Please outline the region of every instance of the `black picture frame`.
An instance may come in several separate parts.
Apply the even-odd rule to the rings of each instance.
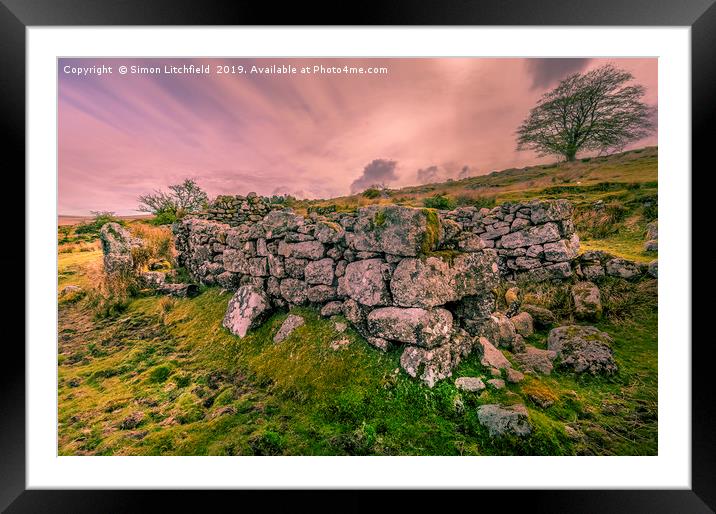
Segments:
[[[229,4],[183,0],[0,0],[0,100],[5,166],[10,156],[16,170],[25,169],[25,28],[32,26],[154,25],[428,25],[655,26],[687,26],[691,28],[692,116],[692,168],[707,171],[714,166],[710,142],[716,109],[716,0],[655,1],[651,0],[569,0],[409,1],[316,4],[292,3],[280,7],[267,2],[236,1]],[[710,351],[713,345],[709,338],[698,340],[692,331],[692,490],[650,490],[473,491],[451,492],[451,501],[465,501],[484,507],[489,502],[502,499],[512,506],[528,502],[532,511],[567,512],[713,512],[716,507],[716,471],[713,430],[716,416],[712,394]],[[110,491],[25,490],[25,354],[17,340],[5,340],[4,365],[0,376],[0,508],[12,512],[63,511],[80,512],[124,512],[148,510],[150,501],[161,495],[162,510],[189,506],[196,493],[169,491],[156,492]],[[16,271],[7,279],[13,292],[13,306],[8,306],[6,322],[19,319],[29,307],[19,300],[20,282],[29,271],[15,255],[1,257],[4,267]],[[200,501],[205,507],[236,493],[263,503],[263,508],[273,512],[286,497],[275,492],[205,492]],[[341,510],[365,510],[377,506],[390,507],[393,500],[381,493],[352,491],[341,502]],[[320,491],[297,491],[291,496],[292,508],[310,506],[312,510],[337,509]],[[18,227],[6,229],[19,248],[24,248],[25,233]],[[692,302],[692,319],[704,319],[707,303]],[[13,195],[13,212],[25,212],[24,193]],[[413,491],[410,501],[415,506],[427,501],[426,492]],[[23,175],[15,173],[14,191],[25,191]],[[691,208],[695,234],[700,219]],[[689,344],[689,341],[672,341],[668,344]]]

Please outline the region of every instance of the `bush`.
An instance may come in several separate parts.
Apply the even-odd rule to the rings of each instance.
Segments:
[[[493,208],[496,204],[496,197],[479,196],[460,195],[456,197],[456,206],[470,206],[478,208]]]
[[[377,198],[381,196],[381,192],[378,188],[372,187],[363,191],[362,196],[369,199],[373,199]]]
[[[161,211],[156,214],[155,217],[150,220],[150,223],[157,226],[170,225],[178,220],[177,216],[175,212],[167,211]]]
[[[456,201],[449,196],[443,193],[436,193],[436,194],[423,200],[423,205],[428,208],[431,208],[441,210],[452,210],[457,206]]]
[[[81,235],[86,234],[95,237],[99,237],[99,233],[102,226],[107,223],[114,222],[122,225],[126,224],[122,220],[116,217],[114,212],[106,211],[92,211],[94,218],[90,221],[76,226],[74,230],[75,234]]]

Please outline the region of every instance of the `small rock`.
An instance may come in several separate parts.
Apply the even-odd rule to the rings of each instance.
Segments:
[[[658,250],[658,241],[656,240],[649,240],[644,243],[644,247],[643,247],[645,252],[657,252]]]
[[[348,325],[345,323],[338,320],[334,321],[334,329],[337,333],[341,333],[345,332],[346,329],[347,331]]]
[[[227,310],[223,322],[223,326],[227,328],[231,333],[240,337],[244,337],[250,328],[257,327],[270,310],[270,300],[264,291],[254,286],[247,285],[239,288],[228,304]]]
[[[64,296],[68,294],[73,293],[81,292],[82,290],[83,289],[79,286],[75,285],[66,285],[60,292],[60,296]]]
[[[455,380],[455,385],[458,389],[470,392],[479,392],[485,389],[485,385],[481,378],[477,377],[461,377]]]
[[[602,305],[600,299],[600,290],[593,282],[583,281],[572,286],[571,291],[574,304],[574,311],[576,319],[587,320],[591,320],[595,321],[601,318],[602,312]]]
[[[326,317],[330,317],[335,315],[342,314],[343,306],[343,302],[339,301],[332,301],[327,303],[322,307],[320,312],[321,316]]]
[[[545,308],[530,304],[522,304],[521,309],[529,314],[532,318],[534,325],[541,328],[548,328],[556,323],[556,317],[551,311]]]
[[[525,351],[526,344],[524,339],[520,334],[516,334],[511,347],[511,351],[514,353],[520,353]]]
[[[507,382],[512,383],[517,383],[521,382],[524,378],[524,374],[517,370],[510,368],[506,368],[506,376]]]
[[[497,333],[498,337],[496,346],[501,346],[509,348],[512,346],[516,333],[515,328],[511,320],[505,315],[499,312],[496,312],[492,314],[491,318],[495,323],[497,327]]]
[[[382,338],[369,336],[365,339],[370,345],[384,352],[390,350],[392,346],[390,342]]]
[[[513,356],[523,370],[549,375],[553,368],[552,362],[556,357],[556,352],[548,350],[542,350],[532,346],[526,346],[525,352],[516,354]]]
[[[401,366],[410,376],[419,378],[432,389],[437,381],[450,377],[452,370],[451,349],[449,343],[435,348],[429,349],[413,346],[406,347],[401,356],[400,361]]]
[[[233,415],[237,413],[236,408],[230,405],[228,405],[219,408],[211,412],[209,418],[212,419],[225,415]]]
[[[606,262],[606,275],[629,279],[639,276],[641,273],[639,266],[635,262],[620,258],[614,258]]]
[[[478,342],[482,349],[482,357],[480,361],[483,366],[501,369],[502,368],[507,368],[512,367],[510,363],[500,350],[499,350],[484,337],[479,337]]]
[[[478,419],[480,423],[487,428],[491,436],[501,436],[505,434],[512,434],[520,436],[525,436],[531,434],[531,429],[528,412],[525,406],[520,404],[509,406],[503,406],[496,404],[489,404],[478,407]]]
[[[547,343],[548,349],[554,351],[560,359],[560,365],[567,367],[578,373],[588,372],[592,374],[614,374],[618,370],[612,354],[611,346],[612,340],[610,336],[594,327],[588,326],[572,325],[555,328],[549,333]]]
[[[502,379],[496,378],[491,379],[487,380],[487,384],[488,384],[495,389],[503,389],[505,386],[505,381]]]
[[[279,343],[283,341],[297,328],[305,324],[305,320],[300,316],[290,314],[284,321],[279,329],[275,335],[273,339],[274,343]]]
[[[528,398],[534,403],[538,406],[544,409],[551,407],[554,403],[554,400],[550,396],[531,393],[528,393]]]
[[[330,343],[330,348],[335,351],[339,350],[346,347],[350,344],[350,340],[346,339],[342,339],[340,340],[336,340]]]
[[[572,440],[577,440],[581,439],[581,433],[570,425],[565,425],[564,429],[567,437]]]
[[[510,319],[517,333],[523,337],[528,337],[534,333],[533,322],[532,316],[527,312],[523,311],[516,315],[511,318]]]
[[[658,260],[652,260],[648,265],[648,274],[654,278],[658,278]]]

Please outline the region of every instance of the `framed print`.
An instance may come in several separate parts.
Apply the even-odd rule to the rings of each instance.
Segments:
[[[3,2],[3,111],[9,148],[24,169],[26,236],[8,236],[25,243],[25,350],[3,376],[3,507],[14,513],[53,504],[61,510],[142,509],[141,499],[125,489],[181,489],[262,490],[267,502],[275,490],[461,489],[467,500],[513,488],[541,511],[583,511],[712,512],[715,501],[706,345],[693,337],[692,264],[692,216],[692,169],[704,161],[713,113],[711,94],[716,7],[696,1],[679,6],[585,4],[566,12],[555,2],[536,9],[527,3],[438,6],[394,4],[345,27],[334,18],[319,26],[309,12],[265,13],[260,7],[197,10],[187,3],[136,5]]]

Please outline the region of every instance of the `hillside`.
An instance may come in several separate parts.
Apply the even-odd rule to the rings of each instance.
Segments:
[[[577,374],[557,368],[551,373],[525,373],[522,381],[510,382],[506,370],[496,370],[507,383],[477,392],[460,389],[455,382],[460,377],[496,376],[475,352],[464,358],[449,377],[430,388],[401,371],[401,346],[381,353],[342,314],[324,317],[310,304],[272,312],[262,324],[240,339],[221,325],[234,290],[201,284],[199,295],[190,299],[161,296],[149,289],[106,282],[96,225],[58,229],[58,454],[63,455],[656,455],[658,448],[657,334],[658,316],[657,280],[646,276],[627,280],[606,275],[599,282],[603,315],[588,323],[612,337],[611,351],[620,372],[609,376]],[[296,202],[297,211],[347,211],[373,203],[423,206],[425,201],[447,206],[492,204],[535,198],[567,198],[576,205],[575,223],[584,248],[606,248],[613,253],[644,261],[655,259],[656,253],[643,253],[645,224],[657,216],[657,149],[647,148],[604,158],[500,172],[460,181],[381,191],[329,200]],[[551,327],[586,323],[577,318],[569,282],[520,283],[523,303],[550,310],[555,318],[524,337],[526,344],[544,352]],[[478,409],[486,404],[525,405],[533,429],[529,437],[493,437],[479,420]],[[172,261],[173,249],[170,229],[133,221],[125,224],[132,234],[152,243],[141,254],[144,272],[152,260]],[[273,338],[290,313],[305,321],[278,345]],[[510,310],[508,284],[502,283],[496,291],[498,312]],[[504,348],[504,358],[518,366],[518,352]],[[166,270],[188,281],[186,268]],[[457,252],[443,252],[447,262]]]
[[[564,198],[574,203],[576,212],[575,221],[584,249],[602,249],[619,256],[643,262],[651,261],[656,254],[644,252],[643,247],[646,224],[657,218],[658,198],[658,147],[647,147],[603,157],[586,158],[570,163],[565,162],[498,171],[485,175],[459,180],[396,189],[368,190],[360,194],[326,200],[300,201],[294,206],[299,210],[351,210],[358,207],[377,203],[422,206],[436,196],[446,198],[449,208],[471,205],[490,207],[509,201],[521,201],[536,198],[549,199]]]

